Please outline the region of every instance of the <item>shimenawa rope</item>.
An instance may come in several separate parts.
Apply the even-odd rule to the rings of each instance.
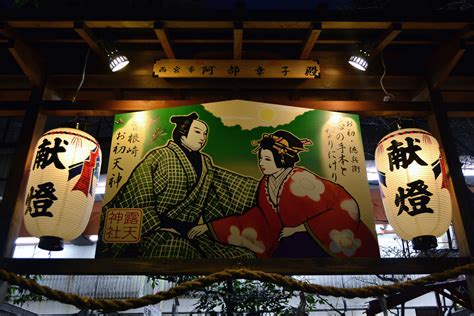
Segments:
[[[80,309],[99,310],[106,312],[121,311],[155,304],[184,294],[190,291],[197,290],[218,282],[235,279],[242,279],[255,280],[272,283],[296,291],[302,291],[307,293],[349,298],[359,297],[364,298],[391,294],[402,291],[453,278],[463,274],[474,274],[474,262],[465,265],[405,282],[380,286],[369,286],[361,288],[342,288],[312,284],[274,273],[244,269],[228,269],[181,283],[168,290],[138,298],[119,300],[96,299],[63,292],[39,285],[36,281],[27,279],[0,268],[0,279],[13,285],[17,285],[32,292],[63,303],[74,305]]]

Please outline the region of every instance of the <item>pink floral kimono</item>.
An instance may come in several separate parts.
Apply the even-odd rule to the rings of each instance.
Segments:
[[[257,200],[257,206],[240,215],[231,216],[208,223],[208,227],[216,239],[224,243],[244,247],[253,251],[258,258],[281,257],[379,257],[377,240],[360,218],[358,204],[343,187],[326,179],[321,178],[305,169],[297,167],[287,169],[276,179],[265,175],[259,184]],[[280,238],[280,233],[284,227],[295,227],[303,224],[306,230],[287,237]]]

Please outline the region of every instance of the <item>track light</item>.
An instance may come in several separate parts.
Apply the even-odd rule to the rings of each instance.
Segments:
[[[366,71],[368,67],[368,61],[369,53],[364,50],[360,50],[359,52],[354,54],[349,58],[348,63],[355,68],[360,70],[362,71]]]
[[[112,72],[116,72],[122,69],[128,65],[129,64],[129,60],[128,59],[125,55],[121,54],[116,50],[109,54],[107,54],[109,62],[109,66]]]
[[[127,57],[121,53],[119,51],[117,48],[113,47],[113,45],[109,43],[104,43],[104,48],[108,59],[109,65],[110,68],[112,72],[116,72],[126,67],[129,63],[129,61]]]

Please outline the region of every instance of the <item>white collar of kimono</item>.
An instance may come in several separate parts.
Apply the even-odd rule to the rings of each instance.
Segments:
[[[278,205],[278,198],[282,184],[286,178],[289,173],[291,172],[292,168],[287,168],[276,174],[274,175],[270,175],[268,181],[268,191],[270,198],[271,202],[275,205]]]

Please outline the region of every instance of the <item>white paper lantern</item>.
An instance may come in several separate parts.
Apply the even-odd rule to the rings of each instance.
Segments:
[[[77,238],[85,229],[89,220],[94,201],[95,191],[100,172],[101,158],[100,146],[92,136],[78,129],[64,128],[58,128],[45,133],[39,140],[32,160],[25,201],[24,220],[26,228],[31,235],[40,238],[39,248],[50,250],[63,250],[63,240],[67,241]]]
[[[406,240],[412,240],[414,249],[419,250],[425,250],[437,247],[436,238],[446,232],[450,225],[452,213],[451,199],[448,191],[446,175],[437,140],[429,133],[424,130],[413,128],[399,130],[386,135],[377,145],[375,156],[375,161],[379,176],[379,186],[386,215],[389,222],[399,236]]]

